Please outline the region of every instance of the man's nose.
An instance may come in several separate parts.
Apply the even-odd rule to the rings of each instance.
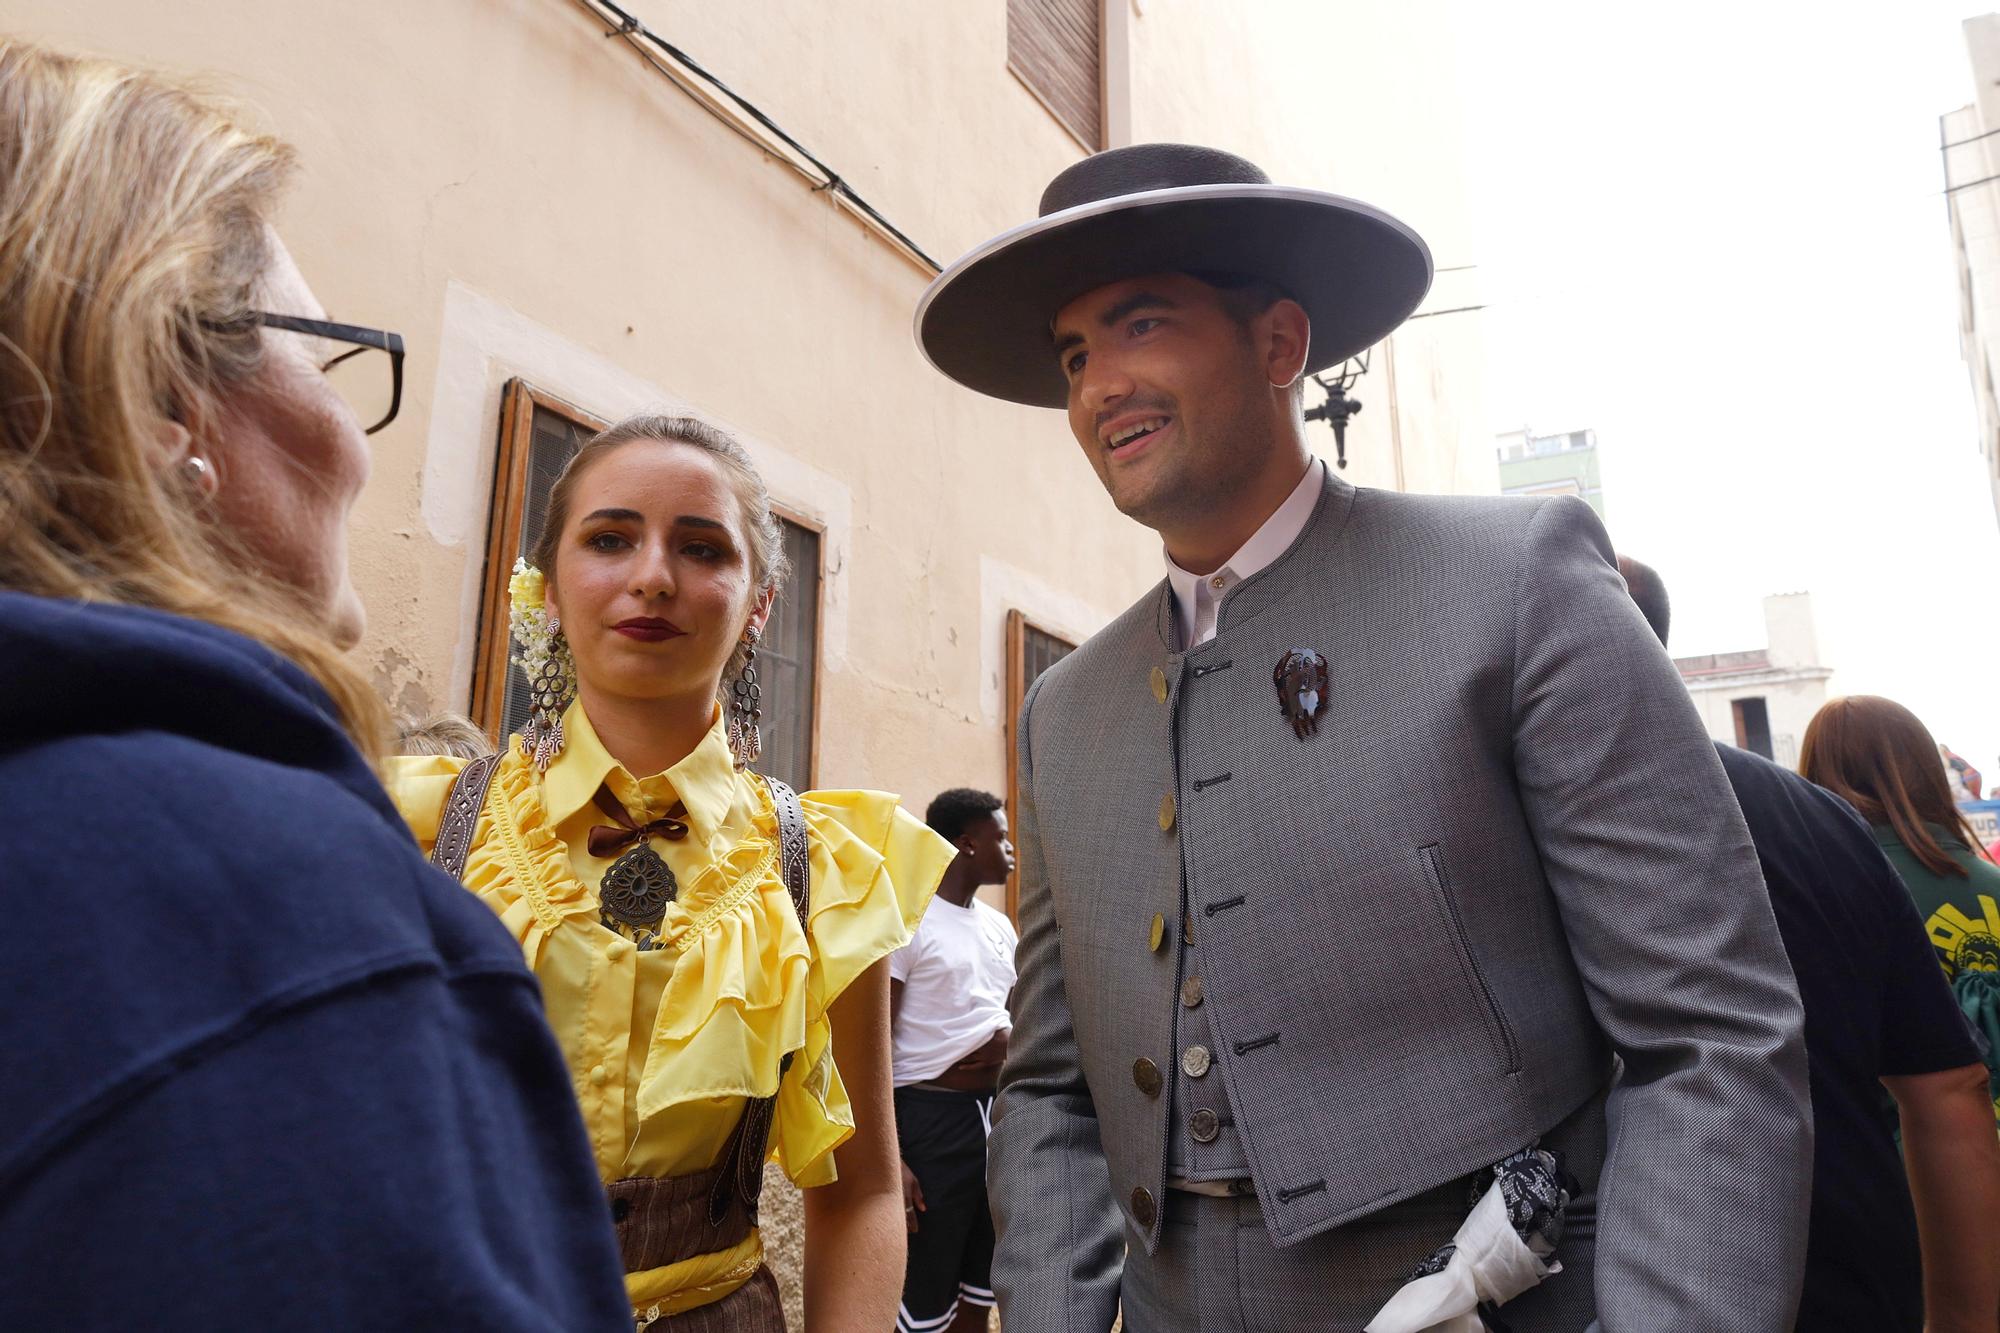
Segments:
[[[1110,357],[1092,357],[1087,360],[1079,376],[1078,391],[1080,403],[1094,418],[1121,402],[1132,393],[1134,385],[1129,376]]]

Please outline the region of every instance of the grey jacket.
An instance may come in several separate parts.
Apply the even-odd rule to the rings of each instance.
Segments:
[[[1172,1096],[1154,1072],[1170,1070],[1180,947],[1153,947],[1156,914],[1170,946],[1191,921],[1214,1052],[1272,1241],[1282,1247],[1415,1195],[1521,1148],[1605,1086],[1615,1051],[1625,1070],[1608,1108],[1615,1137],[1600,1182],[1596,1288],[1603,1328],[1789,1329],[1803,1258],[1812,1133],[1799,1002],[1749,837],[1720,765],[1674,668],[1626,595],[1600,523],[1581,501],[1421,497],[1353,488],[1330,476],[1311,522],[1286,555],[1224,595],[1214,641],[1179,654],[1164,583],[1036,682],[1020,731],[1021,940],[1013,1032],[989,1153],[1002,1319],[1012,1331],[1109,1329],[1126,1245],[1156,1247]],[[1316,734],[1298,737],[1282,715],[1272,669],[1291,649],[1316,649],[1330,664],[1330,701]]]

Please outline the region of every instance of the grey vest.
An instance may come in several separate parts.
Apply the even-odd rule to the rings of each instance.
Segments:
[[[1020,731],[1021,946],[1014,1029],[988,1147],[996,1241],[994,1285],[1011,1328],[1107,1327],[1130,1247],[1157,1253],[1169,1162],[1203,1174],[1209,1154],[1178,1121],[1226,1105],[1271,1238],[1281,1247],[1383,1209],[1495,1161],[1563,1122],[1606,1084],[1614,1040],[1628,1071],[1608,1102],[1616,1136],[1598,1199],[1595,1287],[1605,1327],[1789,1328],[1803,1250],[1812,1142],[1799,1003],[1744,822],[1679,676],[1625,593],[1600,523],[1576,499],[1460,498],[1357,491],[1329,476],[1310,524],[1284,556],[1224,594],[1212,643],[1175,652],[1164,583],[1039,679]],[[1316,731],[1287,725],[1272,670],[1294,648],[1324,654],[1330,685]],[[1380,1265],[1366,1231],[1299,1257],[1297,1273]],[[1200,1080],[1174,1074],[1191,1041],[1209,1049],[1212,1069]],[[1190,969],[1203,983],[1200,1008],[1185,1009],[1178,992]]]
[[[1247,1179],[1250,1170],[1222,1079],[1214,1070],[1214,1040],[1207,1020],[1205,988],[1197,939],[1187,928],[1184,908],[1180,982],[1173,1049],[1178,1053],[1172,1072],[1173,1086],[1172,1118],[1168,1140],[1168,1178],[1200,1182]]]
[[[1563,1118],[1605,1082],[1609,1055],[1563,940],[1563,928],[1519,806],[1497,811],[1453,801],[1448,772],[1505,753],[1505,666],[1490,650],[1506,640],[1512,549],[1530,506],[1488,507],[1492,555],[1427,567],[1418,543],[1372,542],[1395,566],[1357,565],[1342,549],[1357,492],[1332,477],[1305,531],[1283,557],[1224,596],[1213,641],[1177,653],[1166,584],[1045,675],[1030,706],[1027,739],[1040,850],[1051,884],[1083,887],[1056,896],[1072,1021],[1104,1134],[1114,1193],[1150,1250],[1165,1179],[1251,1176],[1274,1238],[1295,1240],[1496,1161]],[[1330,702],[1315,735],[1296,736],[1281,711],[1272,669],[1292,649],[1316,649],[1331,663]],[[1425,623],[1434,583],[1484,580],[1490,596],[1451,595],[1458,633]],[[1187,975],[1200,976],[1204,1003],[1188,1010],[1178,992]],[[1476,504],[1365,493],[1375,505]],[[1185,1053],[1196,1044],[1208,1051],[1205,1075],[1191,1079]],[[1195,1116],[1216,1115],[1214,1140],[1197,1141]],[[1196,944],[1176,946],[1191,919]]]

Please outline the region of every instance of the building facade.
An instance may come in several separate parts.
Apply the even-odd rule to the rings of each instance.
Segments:
[[[1500,492],[1529,495],[1572,494],[1584,499],[1603,521],[1606,517],[1595,431],[1587,429],[1544,434],[1527,427],[1496,437]]]
[[[362,0],[312,5],[249,0],[12,0],[8,35],[207,77],[300,151],[302,168],[279,228],[332,319],[399,331],[409,343],[401,416],[372,442],[373,475],[355,516],[352,561],[371,618],[360,654],[399,713],[464,710],[497,732],[520,717],[504,639],[507,571],[538,529],[553,473],[597,425],[645,409],[699,415],[744,439],[785,513],[796,572],[766,639],[770,769],[798,784],[898,790],[917,810],[942,787],[1009,785],[1011,723],[1029,680],[1161,578],[1159,541],[1114,512],[1060,414],[985,400],[943,380],[916,352],[910,320],[936,265],[1032,215],[1045,182],[1094,148],[1152,139],[1203,142],[1248,155],[1279,181],[1351,194],[1396,212],[1426,237],[1443,272],[1419,316],[1380,346],[1349,394],[1368,408],[1348,427],[1346,476],[1358,484],[1430,491],[1490,491],[1472,236],[1447,0],[1273,0],[1248,8],[1227,0],[871,0],[865,7],[752,0],[681,6],[662,0]]]
[[[625,12],[769,117],[925,255],[942,262],[1031,215],[1046,180],[1097,145],[1167,138],[1211,143],[1249,155],[1279,180],[1353,194],[1399,213],[1429,240],[1441,269],[1474,262],[1445,0],[1397,5],[1289,0],[1246,11],[1223,0],[989,0],[958,4],[873,0],[862,24],[850,8],[751,0],[697,7],[636,0],[618,10],[591,0],[354,0],[343,5],[16,0],[6,18],[10,34],[176,70],[201,71],[301,152],[302,170],[280,228],[333,319],[399,330],[410,344],[402,416],[380,436],[353,534],[355,573],[371,614],[362,653],[397,710],[465,709],[492,727],[508,718],[503,599],[507,568],[533,533],[551,474],[581,433],[636,410],[665,408],[711,419],[745,439],[789,517],[800,578],[774,637],[774,764],[797,781],[901,790],[917,806],[943,786],[1005,784],[1011,660],[1019,689],[1031,628],[1060,646],[1088,635],[1160,577],[1158,541],[1112,510],[1059,414],[984,400],[941,379],[915,351],[910,316],[934,270],[688,63],[619,24]],[[1476,313],[1416,319],[1375,351],[1347,449],[1354,482],[1435,491],[1492,489],[1478,434],[1482,403]],[[1464,271],[1441,275],[1425,310],[1474,305]],[[1063,10],[1080,13],[1091,39],[1064,50]],[[1343,51],[1340,78],[1325,78],[1325,50]]]
[[[1711,737],[1762,755],[1795,770],[1806,726],[1828,697],[1832,668],[1821,663],[1809,592],[1772,595],[1763,600],[1768,645],[1764,648],[1674,659]]]
[[[1957,263],[1960,297],[1960,344],[1975,404],[1977,439],[1996,507],[2000,512],[2000,394],[1996,394],[1996,362],[2000,362],[2000,13],[1964,19],[1963,27],[1976,101],[1940,118],[1940,142],[1950,234]]]

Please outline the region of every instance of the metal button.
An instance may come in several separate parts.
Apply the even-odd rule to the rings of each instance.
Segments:
[[[609,1074],[604,1065],[598,1064],[591,1069],[588,1076],[591,1083],[596,1086],[604,1086],[609,1080]]]
[[[1217,574],[1210,579],[1210,585],[1212,589],[1219,590],[1223,589],[1227,581],[1223,575]]]
[[[1183,918],[1183,944],[1191,946],[1194,942],[1194,934],[1191,911],[1184,909]]]
[[[1212,1060],[1210,1051],[1203,1045],[1194,1045],[1189,1047],[1182,1053],[1181,1064],[1184,1073],[1191,1079],[1199,1079],[1205,1076],[1211,1066]]]
[[[1157,1097],[1163,1088],[1163,1077],[1157,1065],[1148,1058],[1142,1057],[1133,1062],[1133,1076],[1135,1084],[1142,1093],[1149,1098]]]
[[[1158,822],[1161,831],[1170,831],[1173,827],[1175,819],[1175,801],[1173,795],[1170,793],[1162,797],[1159,808]]]
[[[1203,1003],[1204,997],[1201,979],[1197,976],[1189,976],[1182,984],[1180,995],[1182,1005],[1190,1009],[1197,1008]]]
[[[1159,913],[1155,913],[1151,920],[1149,931],[1149,950],[1154,951],[1160,950],[1164,942],[1166,931],[1165,917]]]
[[[1199,1108],[1191,1115],[1189,1125],[1191,1135],[1197,1142],[1206,1144],[1214,1141],[1219,1136],[1220,1122],[1217,1112],[1208,1108]]]
[[[1133,1190],[1131,1197],[1131,1209],[1134,1220],[1142,1230],[1151,1230],[1157,1216],[1156,1202],[1150,1191],[1141,1186]]]
[[[1168,698],[1168,682],[1163,669],[1155,665],[1150,672],[1150,685],[1154,697],[1158,703],[1165,704]]]

